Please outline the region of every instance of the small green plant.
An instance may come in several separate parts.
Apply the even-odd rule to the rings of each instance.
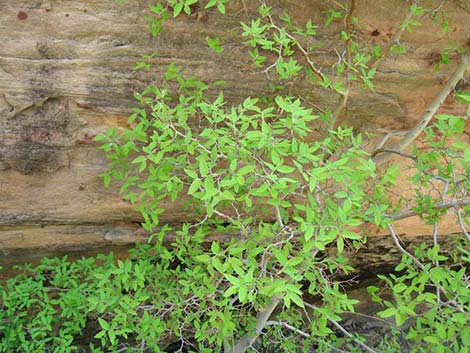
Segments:
[[[411,352],[465,352],[470,343],[469,245],[470,183],[470,150],[464,132],[465,118],[440,114],[430,123],[441,103],[470,66],[470,60],[465,56],[451,79],[414,128],[394,145],[387,145],[388,134],[370,153],[364,149],[369,138],[340,121],[351,89],[355,84],[372,91],[378,62],[391,53],[406,53],[399,39],[401,33],[419,25],[425,9],[413,4],[389,44],[369,47],[353,35],[360,24],[354,13],[356,1],[349,1],[346,6],[325,11],[325,26],[345,23],[338,36],[345,54],[324,73],[314,61],[312,55],[319,46],[308,44],[323,28],[308,21],[302,24],[262,3],[257,18],[241,23],[240,34],[255,67],[264,69],[274,93],[269,96],[244,98],[238,105],[227,102],[222,91],[214,96],[209,94],[209,84],[185,75],[172,63],[160,83],[134,95],[139,104],[129,118],[129,128],[121,132],[113,128],[96,137],[110,160],[110,170],[102,174],[106,186],[118,181],[121,194],[142,213],[143,227],[149,234],[149,244],[138,245],[128,259],[117,261],[111,256],[69,263],[66,259],[44,260],[38,268],[25,267],[22,275],[9,281],[1,293],[3,310],[0,314],[1,352],[77,351],[84,338],[91,352],[163,352],[170,342],[179,342],[176,351],[242,353],[249,351],[316,352],[402,352],[404,338]],[[367,241],[366,225],[388,229],[403,257],[394,274],[380,276],[384,287],[369,287],[373,299],[385,306],[379,317],[395,319],[382,343],[374,347],[362,336],[345,328],[341,321],[344,312],[353,312],[357,300],[349,298],[342,282],[355,271],[347,258]],[[406,250],[395,231],[394,221],[416,215],[435,228],[432,245]],[[391,155],[409,160],[416,172],[410,179],[416,191],[413,199],[393,198],[391,190],[400,174],[397,166],[382,167]],[[151,34],[158,35],[165,21],[190,11],[196,0],[175,0],[152,5]],[[446,254],[438,242],[438,221],[452,209],[464,237]],[[338,103],[318,109],[308,105],[308,98],[287,87],[300,80],[338,97]],[[186,212],[187,221],[179,226],[160,223],[168,204],[175,203]],[[227,0],[206,1],[205,9],[215,7],[224,15]],[[404,149],[424,132],[424,145],[407,154]],[[223,49],[218,38],[207,38],[207,45],[222,55]],[[470,103],[466,92],[457,92],[456,99],[466,104]],[[383,288],[390,288],[393,300],[382,295]],[[149,69],[151,65],[143,61],[135,67]]]

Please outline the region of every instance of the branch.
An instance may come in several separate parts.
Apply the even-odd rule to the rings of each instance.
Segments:
[[[329,126],[329,130],[334,130],[336,127],[337,120],[340,114],[345,107],[346,106],[349,94],[350,85],[349,78],[348,81],[348,86],[344,92],[340,94],[338,105],[333,113],[331,117],[331,121]]]
[[[347,71],[347,87],[345,91],[340,96],[339,100],[338,105],[332,115],[329,127],[329,130],[334,130],[337,124],[337,120],[340,114],[346,106],[349,94],[351,84],[350,77],[351,53],[350,39],[351,37],[351,25],[353,17],[354,12],[356,8],[356,0],[351,0],[351,4],[348,12],[345,18],[345,28],[346,38],[345,45],[346,49]]]
[[[470,235],[468,231],[467,231],[464,223],[463,218],[460,211],[460,207],[458,206],[456,206],[454,207],[456,212],[459,224],[460,227],[462,231],[469,241],[470,241]]]
[[[306,338],[310,338],[311,336],[311,335],[285,322],[281,321],[267,321],[266,324],[266,326],[273,325],[279,325],[284,327]]]
[[[323,75],[319,69],[317,69],[315,65],[311,60],[307,52],[300,43],[293,35],[286,31],[285,30],[285,35],[294,42],[297,48],[299,49],[307,63],[313,73],[323,81],[324,81],[323,76]],[[282,32],[281,28],[278,27],[275,23],[270,13],[269,12],[267,17],[272,27],[280,33]],[[263,2],[260,2],[265,6],[267,5]]]
[[[438,223],[436,219],[433,224],[433,243],[434,247],[437,247],[438,245]],[[436,295],[437,301],[440,305],[441,303],[441,299],[439,287],[436,287]],[[435,262],[435,266],[439,268],[440,264],[438,259],[436,259]]]
[[[373,157],[378,154],[383,153],[389,153],[396,154],[403,157],[411,159],[415,161],[416,161],[416,157],[412,155],[407,153],[401,152],[395,150],[382,148],[379,148],[375,150],[371,155]]]
[[[357,344],[362,347],[367,351],[371,353],[378,353],[378,352],[368,346],[361,341],[357,339],[349,332],[335,320],[328,318],[327,318],[329,322],[335,326],[337,328],[346,336],[351,339]],[[309,308],[317,311],[317,307],[309,303],[305,302],[304,301],[304,305]]]
[[[386,132],[382,139],[377,145],[373,153],[373,157],[377,152],[378,154],[377,150],[384,148],[383,147],[390,137],[395,136],[402,136],[406,135],[409,131],[410,130],[391,131],[387,132],[383,130],[379,132]]]
[[[447,83],[422,115],[416,125],[412,129],[408,131],[402,139],[389,148],[400,153],[417,138],[427,126],[429,122],[458,82],[462,79],[466,70],[470,68],[470,55],[468,54],[463,56],[460,63]],[[379,165],[389,160],[393,154],[391,152],[387,152],[373,158],[374,162]]]
[[[395,243],[395,244],[402,254],[406,255],[407,256],[412,259],[416,266],[421,270],[426,272],[425,266],[414,256],[403,247],[400,243],[397,232],[396,231],[392,224],[389,224],[388,227],[390,233]]]
[[[409,10],[404,20],[400,26],[389,41],[388,41],[381,54],[378,58],[372,58],[368,65],[370,69],[371,69],[377,66],[380,61],[386,57],[387,57],[393,45],[398,42],[406,27],[413,15],[413,11]]]
[[[469,206],[470,204],[470,200],[460,200],[462,201],[445,202],[439,203],[434,206],[434,208],[438,210],[442,210],[450,208],[454,208],[458,209],[460,207],[465,206]],[[386,217],[390,219],[390,220],[395,221],[419,215],[420,214],[415,211],[411,210],[407,210],[393,215],[389,215]]]
[[[245,353],[248,348],[253,345],[256,340],[266,325],[272,313],[280,302],[281,298],[275,297],[271,297],[271,303],[267,306],[265,310],[259,312],[256,319],[256,323],[254,331],[254,334],[247,334],[239,339],[238,343],[232,348],[225,349],[225,353]]]
[[[405,255],[412,259],[415,265],[422,271],[429,274],[429,270],[427,270],[423,263],[421,263],[418,259],[405,249],[403,247],[400,243],[399,237],[391,223],[388,228],[393,239],[396,245],[401,252]],[[439,292],[438,298],[442,297],[449,297],[449,294],[446,289],[437,283],[433,284]],[[467,314],[464,308],[460,306],[457,302],[453,301],[452,303],[454,306],[453,308],[463,313]]]

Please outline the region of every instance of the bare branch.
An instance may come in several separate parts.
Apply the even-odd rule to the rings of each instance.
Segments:
[[[417,266],[421,269],[419,270],[425,271],[425,268],[423,264],[414,256],[409,252],[401,245],[400,240],[396,231],[393,225],[389,223],[388,228],[390,233],[395,243],[395,244],[401,252],[407,256],[412,259],[416,266]]]
[[[399,131],[394,131],[388,132],[383,136],[382,140],[378,143],[373,152],[373,155],[375,155],[379,149],[380,150],[383,147],[390,137],[395,136],[402,136],[406,135],[409,131],[410,130],[403,130]]]
[[[281,321],[267,321],[266,324],[266,326],[273,325],[279,325],[284,327],[306,338],[309,338],[311,335],[299,329],[298,329],[291,325],[285,322]]]
[[[416,161],[416,157],[410,154],[394,150],[390,149],[383,148],[379,148],[375,150],[371,155],[373,157],[378,154],[381,153],[390,153],[394,154],[411,159],[415,161]]]
[[[463,218],[461,214],[461,211],[459,206],[456,206],[454,207],[456,212],[459,224],[460,227],[462,231],[469,241],[470,241],[470,235],[468,231],[467,231],[464,223]]]
[[[426,127],[436,112],[443,103],[446,98],[454,88],[457,83],[462,79],[466,70],[470,68],[470,55],[463,56],[460,63],[447,83],[422,115],[416,125],[399,141],[389,148],[400,153],[419,136]],[[393,154],[389,152],[387,152],[373,158],[374,162],[379,165],[389,160]]]
[[[245,353],[248,348],[253,345],[256,340],[262,331],[270,317],[272,313],[280,302],[281,298],[276,297],[272,297],[271,302],[265,309],[259,312],[256,319],[255,332],[252,334],[248,334],[240,338],[237,344],[233,347],[228,350],[229,351],[225,350],[225,353]]]
[[[459,200],[461,201],[446,202],[442,202],[435,205],[434,208],[438,210],[442,210],[450,208],[456,208],[470,205],[470,200]],[[404,219],[411,217],[417,216],[420,214],[415,211],[411,210],[407,210],[393,215],[389,215],[386,217],[390,219],[393,221]]]

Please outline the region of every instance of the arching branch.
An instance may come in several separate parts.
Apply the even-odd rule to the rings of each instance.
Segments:
[[[422,132],[426,127],[434,115],[457,84],[463,77],[466,70],[470,69],[470,54],[463,56],[460,63],[449,80],[422,115],[416,125],[405,134],[404,137],[393,145],[386,149],[391,150],[396,153],[401,152],[413,142]],[[395,154],[391,152],[385,152],[380,154],[376,153],[376,155],[373,159],[376,164],[379,165],[387,161]]]

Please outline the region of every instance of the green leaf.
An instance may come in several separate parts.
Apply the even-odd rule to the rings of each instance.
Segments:
[[[230,200],[231,201],[235,200],[235,197],[232,192],[228,190],[224,190],[222,193],[222,195],[226,200]]]
[[[208,254],[204,254],[196,256],[196,259],[200,262],[205,263],[203,264],[207,264],[209,263],[211,258],[210,257]]]
[[[227,273],[223,273],[224,277],[234,286],[238,286],[241,282],[241,280]]]
[[[470,148],[468,147],[467,147],[464,152],[464,160],[466,163],[470,163]]]
[[[207,199],[213,197],[218,191],[215,187],[214,183],[214,179],[211,177],[209,177],[204,179],[204,186],[205,192],[204,199]]]
[[[218,0],[209,0],[209,2],[205,5],[205,9],[207,9],[215,6],[216,5]]]
[[[198,159],[199,163],[199,170],[201,175],[203,176],[207,176],[209,169],[207,165],[206,159],[204,157],[201,157]]]
[[[108,322],[103,319],[100,316],[98,319],[98,323],[100,324],[101,328],[103,328],[105,330],[109,330],[110,327],[109,326]]]
[[[197,174],[194,170],[186,168],[184,170],[187,175],[192,178],[195,179],[197,178]]]
[[[217,37],[213,39],[209,37],[207,37],[207,41],[208,45],[214,52],[219,53],[223,52],[224,49],[223,48],[220,44],[219,38],[217,38]]]
[[[220,1],[217,5],[217,6],[218,11],[222,14],[225,14],[226,12],[226,10],[224,4],[221,2]]]
[[[345,238],[354,240],[358,240],[362,239],[361,235],[354,232],[349,231],[345,230],[346,231],[343,231],[341,235]],[[359,225],[363,223],[361,222],[358,223],[352,225]],[[351,222],[348,222],[349,225],[351,225]]]
[[[298,306],[302,308],[304,308],[304,303],[301,297],[298,295],[294,293],[288,293],[289,296],[292,301],[293,302]]]
[[[140,156],[134,159],[131,163],[134,164],[146,162],[147,158],[147,156],[142,156],[144,155]]]
[[[243,176],[249,173],[250,173],[256,169],[256,166],[254,165],[248,165],[243,167],[238,171],[237,175]]]
[[[104,185],[105,187],[109,187],[111,180],[111,176],[107,173],[103,173],[99,175],[103,178]]]
[[[176,17],[182,12],[184,4],[180,2],[176,4],[175,4],[173,8],[173,17]]]
[[[218,255],[220,252],[221,251],[219,243],[217,241],[213,241],[211,245],[211,250],[213,254]]]
[[[247,287],[243,285],[244,286],[240,286],[238,292],[238,298],[241,303],[244,303],[246,299],[248,291],[248,289]]]
[[[277,171],[279,171],[281,173],[286,173],[284,174],[291,173],[295,170],[295,168],[285,165],[281,165],[277,167]]]
[[[395,315],[397,311],[396,308],[392,307],[391,307],[387,309],[378,313],[379,317],[384,318],[390,317]]]
[[[188,195],[192,195],[202,186],[202,182],[201,179],[195,179],[191,184],[188,190]]]
[[[342,237],[339,237],[337,241],[337,248],[339,253],[342,253],[344,250],[344,241]]]
[[[309,224],[306,225],[305,236],[305,240],[308,241],[311,239],[314,234],[315,227],[314,226],[314,225],[309,223]]]
[[[106,140],[106,136],[102,134],[97,134],[99,135],[96,135],[93,139],[94,142],[98,142]]]

